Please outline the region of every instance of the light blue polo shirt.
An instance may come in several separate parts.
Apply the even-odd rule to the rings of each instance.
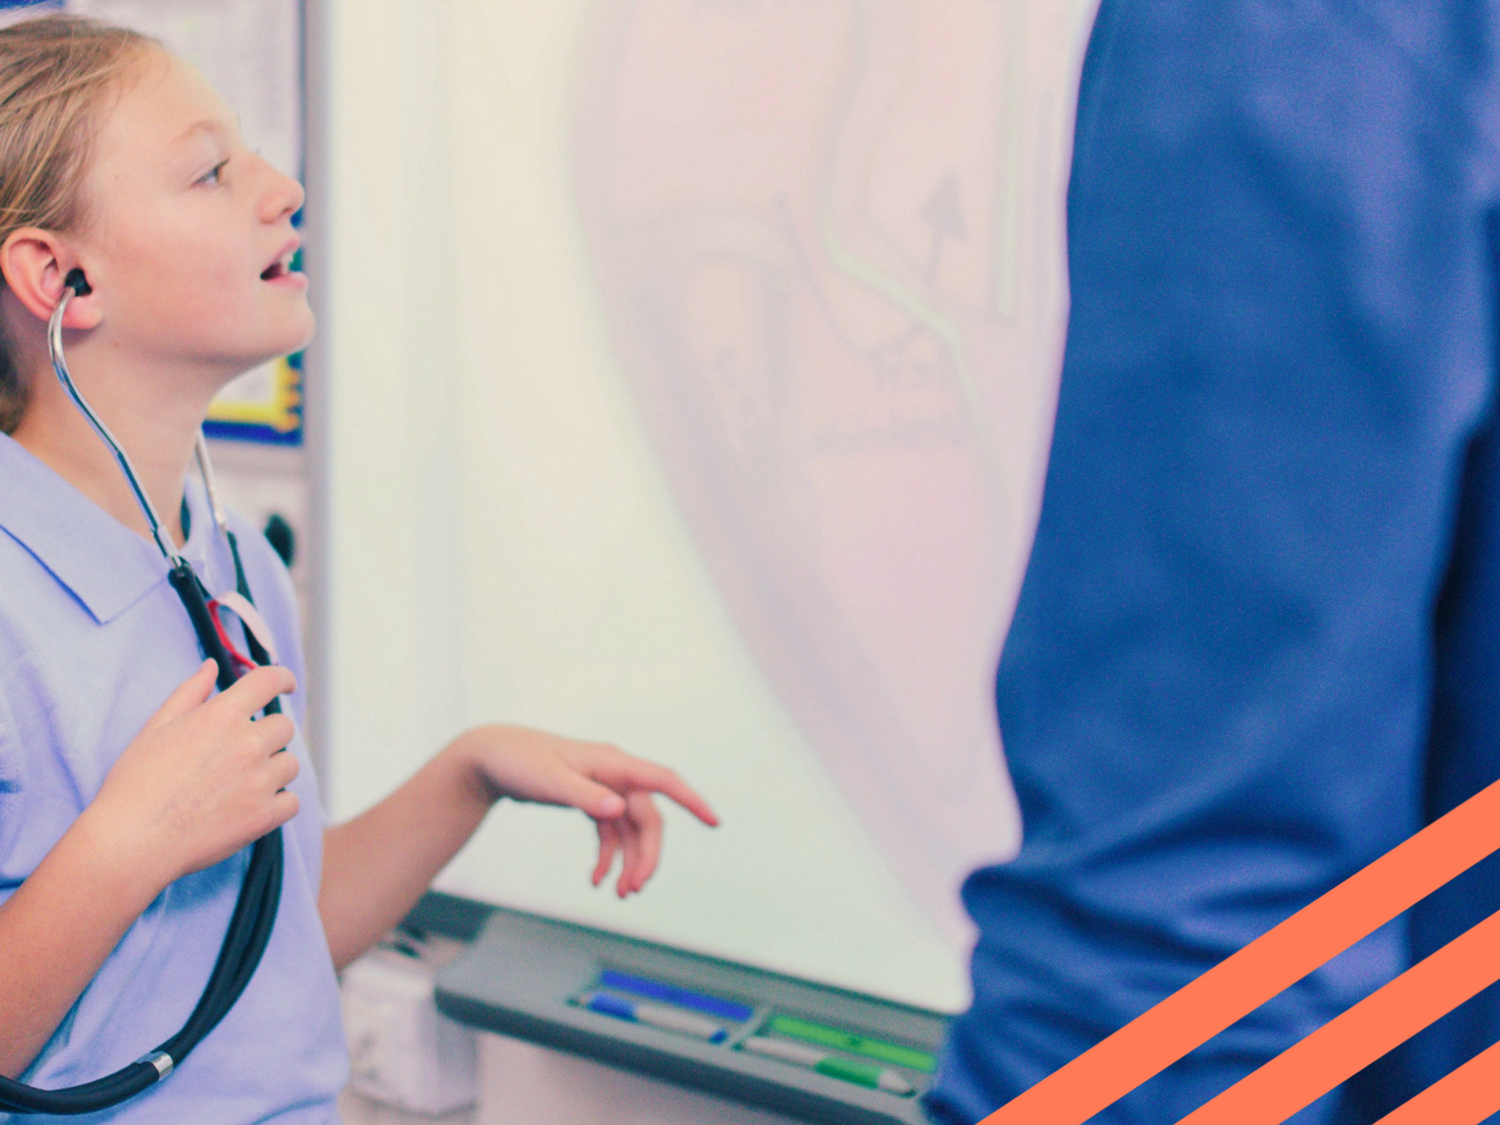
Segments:
[[[99,790],[112,764],[168,696],[202,661],[195,637],[156,546],[123,526],[10,438],[0,434],[0,900],[10,895],[35,868]],[[279,913],[262,962],[240,999],[220,1024],[165,1081],[111,1111],[71,1120],[92,1122],[329,1125],[348,1070],[336,979],[317,908],[323,824],[317,787],[304,742],[305,696],[295,601],[287,572],[261,535],[241,520],[232,521],[257,606],[274,634],[280,660],[298,676],[299,690],[284,701],[300,730],[290,747],[303,766],[293,786],[302,810],[285,828],[285,879]],[[49,1089],[91,1081],[129,1063],[179,1030],[201,994],[225,934],[247,860],[244,853],[171,884],[133,925],[23,1079]],[[231,557],[212,520],[201,486],[192,481],[187,492],[192,531],[183,552],[215,595],[234,588]]]

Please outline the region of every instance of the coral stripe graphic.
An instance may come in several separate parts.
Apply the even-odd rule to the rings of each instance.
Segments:
[[[1181,1125],[1277,1125],[1301,1109],[1500,978],[1500,914],[1495,914],[1467,931],[1291,1047],[1182,1120]]]
[[[1131,1022],[986,1118],[980,1125],[1079,1125],[1500,847],[1500,785],[1497,781]]]
[[[1500,1110],[1500,1044],[1496,1044],[1467,1062],[1423,1092],[1380,1119],[1375,1125],[1479,1125]]]

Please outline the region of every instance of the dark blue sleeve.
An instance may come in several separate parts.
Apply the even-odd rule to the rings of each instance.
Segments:
[[[1466,463],[1448,573],[1435,613],[1435,652],[1426,790],[1426,819],[1434,820],[1500,779],[1500,404],[1492,402],[1489,417],[1471,444]],[[1500,987],[1490,987],[1363,1075],[1350,1092],[1363,1103],[1365,1119],[1373,1120],[1500,1039]],[[1497,853],[1413,908],[1410,935],[1412,960],[1420,960],[1500,909],[1500,857]],[[1500,214],[1490,215],[1493,276],[1500,279]]]
[[[1417,831],[1431,813],[1495,776],[1493,663],[1496,565],[1491,553],[1493,449],[1485,428],[1495,383],[1494,282],[1489,220],[1496,194],[1494,4],[1473,0],[1428,3],[1104,0],[1086,62],[1069,195],[1071,314],[1052,453],[1036,542],[997,678],[997,709],[1026,830],[1018,858],[971,875],[964,899],[981,932],[972,960],[973,1007],[956,1022],[931,1105],[944,1121],[976,1121]],[[1383,984],[1489,900],[1456,893],[1386,928],[1247,1017],[1123,1101],[1101,1121],[1172,1122]],[[1431,1040],[1433,1059],[1500,1032],[1479,1006]],[[1332,1122],[1348,1103],[1333,1096],[1298,1121]]]

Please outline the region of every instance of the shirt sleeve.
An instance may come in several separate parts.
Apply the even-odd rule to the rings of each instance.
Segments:
[[[1465,464],[1450,567],[1435,613],[1432,712],[1426,783],[1427,821],[1435,820],[1500,779],[1500,420],[1493,407],[1487,422],[1474,439]],[[1386,1097],[1370,1109],[1381,1112],[1416,1094],[1500,1039],[1500,984],[1486,989],[1405,1045],[1365,1080],[1378,1079]],[[1493,854],[1413,908],[1410,918],[1411,962],[1416,963],[1500,909],[1500,854]]]

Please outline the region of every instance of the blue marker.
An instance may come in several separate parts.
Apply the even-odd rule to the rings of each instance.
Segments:
[[[706,1018],[675,1008],[652,1004],[642,1004],[603,992],[593,992],[580,997],[578,1003],[589,1010],[613,1017],[699,1038],[715,1044],[724,1042],[728,1037],[727,1031],[720,1025]]]
[[[703,1013],[736,1023],[748,1022],[754,1015],[754,1009],[749,1006],[710,995],[696,992],[670,984],[613,970],[601,970],[599,981],[601,986]]]

